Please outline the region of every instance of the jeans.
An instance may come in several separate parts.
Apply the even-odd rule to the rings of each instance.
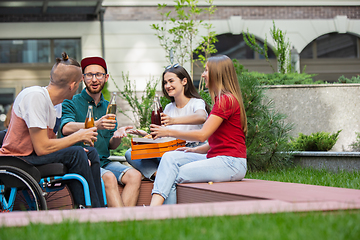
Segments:
[[[104,202],[102,192],[102,188],[100,176],[100,162],[98,154],[95,148],[91,147],[86,148],[90,151],[85,152],[83,148],[79,146],[73,146],[55,152],[53,153],[41,156],[33,155],[22,157],[26,161],[34,165],[39,165],[51,163],[63,163],[67,168],[69,173],[74,173],[78,174],[82,176],[87,180],[89,187],[92,207],[100,207],[104,206]],[[72,181],[68,184],[74,200],[76,206],[85,205],[85,199],[82,184],[78,181],[74,180],[76,181]],[[91,166],[89,166],[88,158],[91,162]]]
[[[132,169],[129,167],[124,165],[119,162],[113,161],[115,162],[111,162],[101,168],[100,169],[101,173],[101,177],[107,172],[112,172],[115,176],[118,181],[119,184],[124,185],[121,180],[122,176],[130,169]]]
[[[214,182],[237,181],[244,178],[247,170],[246,162],[246,158],[239,158],[228,156],[219,156],[207,159],[206,154],[202,154],[179,151],[171,151],[164,154],[159,165],[152,192],[152,194],[160,194],[165,200],[164,204],[174,204],[177,202],[176,197],[176,184],[182,183],[201,182],[206,182],[210,181]]]
[[[143,174],[145,178],[150,179],[152,175],[156,172],[161,158],[140,159],[135,160],[131,160],[131,149],[128,149],[125,154],[126,161],[133,167],[139,171]]]

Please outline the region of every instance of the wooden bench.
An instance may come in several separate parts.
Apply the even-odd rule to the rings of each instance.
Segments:
[[[260,200],[267,199],[262,197],[254,196],[249,196],[245,195],[243,191],[236,191],[241,183],[241,181],[236,182],[228,182],[208,184],[209,183],[189,183],[179,184],[177,188],[177,204],[190,203],[216,202],[233,201]],[[141,185],[139,197],[138,202],[136,206],[149,205],[151,200],[151,193],[153,186],[153,182],[143,180]],[[123,187],[119,185],[119,190],[121,194]]]

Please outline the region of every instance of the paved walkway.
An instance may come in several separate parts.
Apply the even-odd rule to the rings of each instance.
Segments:
[[[327,211],[351,209],[360,209],[360,190],[318,186],[311,185],[247,179],[242,180],[244,181],[228,183],[219,183],[209,184],[205,183],[193,184],[186,184],[189,188],[204,191],[218,192],[224,194],[245,196],[251,198],[259,198],[255,200],[232,201],[224,202],[191,203],[172,205],[165,205],[157,207],[132,207],[122,208],[62,210],[55,210],[35,212],[22,212],[0,213],[0,225],[5,226],[22,226],[32,223],[41,223],[50,224],[57,223],[67,220],[75,220],[81,222],[116,221],[158,219],[210,216],[235,215],[258,213],[294,212],[317,211]]]

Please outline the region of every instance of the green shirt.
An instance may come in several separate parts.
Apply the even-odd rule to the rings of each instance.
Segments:
[[[108,101],[104,99],[103,95],[101,94],[100,102],[96,106],[92,97],[88,95],[84,88],[81,93],[73,96],[72,100],[65,100],[62,104],[62,114],[60,128],[61,132],[64,125],[69,122],[85,122],[85,120],[89,104],[93,106],[94,119],[95,121],[99,119],[106,114],[107,107],[109,103]],[[116,126],[113,130],[98,130],[97,140],[95,143],[95,147],[99,155],[101,163],[101,167],[107,165],[111,160],[107,159],[110,155],[109,146],[109,142],[117,128],[117,123]],[[77,145],[85,147],[81,141],[75,145]]]

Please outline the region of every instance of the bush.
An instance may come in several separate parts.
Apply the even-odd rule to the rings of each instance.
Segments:
[[[112,79],[118,91],[118,95],[126,101],[129,105],[131,109],[130,112],[135,116],[133,118],[120,108],[116,109],[130,119],[134,124],[136,128],[144,130],[148,132],[151,121],[152,104],[155,96],[157,87],[158,81],[152,80],[146,82],[146,86],[140,98],[138,96],[136,90],[136,83],[134,83],[130,80],[128,75],[122,74],[122,78],[124,85],[124,90],[120,90],[114,79]],[[121,143],[116,150],[110,150],[110,154],[116,156],[124,156],[127,149],[131,148],[131,141],[132,135],[128,135],[127,137],[123,138]]]
[[[292,139],[291,144],[293,150],[296,151],[329,151],[334,146],[338,139],[339,133],[340,135],[341,130],[337,131],[339,132],[333,134],[326,132],[321,132],[313,133],[310,135],[305,135],[301,133],[299,133],[299,137],[295,139]]]
[[[360,133],[358,132],[356,132],[356,139],[351,145],[350,143],[351,151],[354,152],[360,152]]]
[[[312,78],[317,75],[316,74],[296,73],[275,73],[267,74],[256,72],[250,72],[244,71],[243,74],[245,75],[249,75],[249,77],[252,77],[257,78],[260,85],[285,85],[306,84],[322,84],[327,82],[325,82],[320,80],[314,82]]]
[[[160,97],[160,102],[163,109],[165,109],[165,106],[171,102],[169,99],[163,96]]]
[[[350,79],[347,78],[342,75],[342,76],[339,77],[338,82],[333,82],[336,83],[360,83],[360,75],[356,76],[354,76]]]
[[[124,156],[126,151],[130,148],[131,148],[131,139],[132,137],[128,135],[128,137],[126,137],[122,138],[121,144],[115,149],[114,150],[110,150],[110,155],[115,156]]]
[[[213,105],[212,100],[210,94],[209,94],[207,89],[205,90],[200,90],[199,93],[202,98],[210,107],[211,109]]]
[[[123,72],[122,78],[124,85],[124,90],[120,90],[114,79],[112,79],[120,95],[120,97],[124,99],[129,105],[131,109],[130,112],[134,114],[134,118],[130,117],[126,112],[119,108],[118,107],[118,111],[123,114],[131,120],[137,128],[147,128],[151,123],[151,118],[152,106],[153,102],[156,92],[157,85],[159,81],[153,80],[147,81],[145,89],[142,94],[140,99],[137,95],[136,88],[136,83],[130,80],[128,74],[126,76]]]
[[[293,125],[285,123],[286,116],[275,111],[273,102],[271,100],[267,99],[264,93],[267,89],[262,86],[261,81],[258,77],[251,73],[249,74],[246,69],[235,60],[234,63],[242,93],[244,105],[248,121],[248,133],[246,137],[247,157],[248,168],[250,171],[263,170],[267,170],[273,168],[278,168],[291,165],[289,150],[290,131],[293,129]]]
[[[102,93],[104,97],[104,99],[110,101],[111,95],[111,94],[108,89],[108,82],[106,82],[102,91]]]
[[[318,74],[296,73],[274,73],[268,74],[256,72],[248,72],[248,71],[244,69],[243,72],[244,75],[250,75],[250,77],[253,77],[258,78],[259,84],[264,85],[286,85],[309,84],[327,84],[328,82],[322,80],[314,81],[312,78]],[[343,76],[339,77],[338,82],[332,82],[335,84],[356,83],[360,83],[360,75],[358,76],[353,76],[353,77],[349,79]]]

